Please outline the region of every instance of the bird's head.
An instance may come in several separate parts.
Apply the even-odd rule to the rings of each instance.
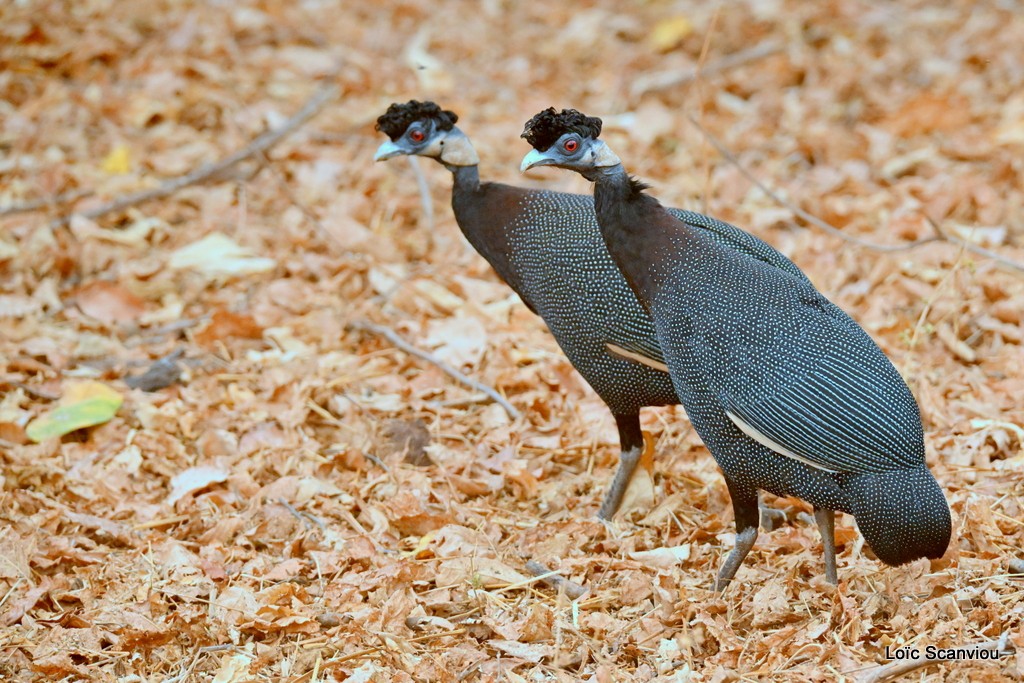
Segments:
[[[454,112],[441,109],[435,102],[410,100],[406,103],[392,103],[384,114],[378,117],[375,129],[388,135],[390,140],[381,144],[374,156],[376,162],[402,155],[415,155],[434,158],[450,166],[469,166],[478,164],[478,157],[464,134],[455,127],[458,117]]]
[[[521,173],[535,166],[550,165],[578,172],[589,178],[598,170],[620,165],[621,161],[599,137],[602,127],[601,118],[587,116],[576,110],[566,108],[557,113],[554,108],[549,108],[532,117],[525,125],[522,136],[535,148],[524,157],[521,166]]]

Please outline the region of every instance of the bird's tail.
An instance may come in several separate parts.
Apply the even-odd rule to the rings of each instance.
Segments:
[[[924,466],[914,469],[906,469],[889,472],[852,475],[842,486],[849,496],[852,513],[863,536],[877,557],[886,564],[896,566],[921,558],[940,558],[944,553],[951,537],[951,514],[941,488],[929,470]]]

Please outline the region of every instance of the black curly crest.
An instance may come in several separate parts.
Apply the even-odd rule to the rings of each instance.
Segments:
[[[442,109],[435,103],[431,101],[420,102],[415,100],[411,100],[405,104],[394,103],[389,106],[386,112],[377,119],[375,130],[385,133],[393,142],[401,137],[413,122],[424,119],[434,119],[437,130],[444,131],[451,130],[459,118],[454,112]]]
[[[595,117],[589,117],[574,109],[564,109],[559,113],[552,107],[537,114],[526,123],[521,137],[525,139],[536,149],[543,152],[550,148],[561,136],[573,131],[583,137],[597,139],[601,133],[602,125],[602,119]]]

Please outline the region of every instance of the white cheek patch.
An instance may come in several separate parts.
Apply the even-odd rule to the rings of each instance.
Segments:
[[[461,134],[450,134],[439,138],[440,152],[439,157],[442,162],[452,166],[474,166],[479,164],[479,158],[468,138]]]
[[[444,137],[436,137],[431,143],[431,144],[418,153],[421,156],[436,158],[440,158],[444,151],[445,145],[443,144]]]
[[[594,167],[612,167],[621,164],[621,160],[616,156],[604,142],[597,140],[594,145],[594,149],[592,150]]]
[[[726,411],[727,416],[743,433],[775,452],[800,462],[816,469],[836,474],[836,470],[830,469],[797,454],[771,439],[730,411]]]

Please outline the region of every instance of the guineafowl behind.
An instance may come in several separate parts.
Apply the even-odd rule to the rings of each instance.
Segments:
[[[618,428],[621,451],[619,469],[598,513],[603,520],[612,517],[618,508],[644,446],[638,411],[643,407],[679,403],[665,367],[653,323],[614,264],[600,235],[591,197],[479,181],[478,156],[467,136],[455,125],[459,117],[431,102],[393,103],[377,122],[377,128],[391,139],[380,145],[375,158],[380,161],[402,155],[417,155],[435,159],[453,173],[452,205],[458,224],[466,238],[532,311],[541,316],[571,363],[611,409]],[[743,253],[803,280],[803,273],[785,257],[759,239],[728,224],[695,213],[673,209],[674,214],[727,249]]]

